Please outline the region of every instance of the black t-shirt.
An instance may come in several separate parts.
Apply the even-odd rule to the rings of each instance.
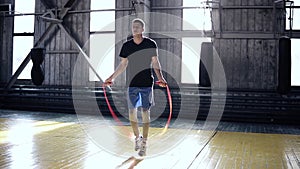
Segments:
[[[155,41],[149,38],[145,37],[144,37],[142,42],[139,44],[134,43],[133,39],[131,39],[124,43],[120,52],[119,56],[124,58],[128,58],[127,74],[126,78],[127,86],[134,87],[151,87],[153,84],[153,79],[151,63],[153,55],[154,56],[158,56],[157,51],[157,46]]]

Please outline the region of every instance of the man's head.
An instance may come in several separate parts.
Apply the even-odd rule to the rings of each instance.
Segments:
[[[138,18],[137,18],[133,20],[132,23],[132,34],[135,35],[142,34],[144,32],[144,28],[145,24],[143,20]]]

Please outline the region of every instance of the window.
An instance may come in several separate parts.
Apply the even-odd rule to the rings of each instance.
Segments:
[[[96,12],[91,12],[90,29],[91,32],[100,31],[114,31],[115,29],[115,24],[111,24],[115,21],[115,11],[94,11]],[[115,9],[115,1],[113,0],[103,1],[95,0],[91,0],[91,10],[113,9]]]
[[[210,40],[204,37],[182,37],[182,61],[181,82],[186,83],[199,84],[199,74],[200,58],[201,46],[202,42],[207,42]],[[187,0],[183,0],[183,23],[182,27],[183,31],[196,30],[202,31],[207,30],[211,30],[211,20],[210,9],[204,9],[205,1]]]
[[[300,66],[299,68],[300,62],[300,51],[299,47],[300,43],[300,39],[292,39],[291,42],[291,52],[292,58],[291,58],[292,63],[291,67],[291,85],[294,86],[300,86]]]
[[[91,0],[91,10],[106,10],[104,11],[92,11],[90,17],[90,33],[91,31],[90,38],[90,56],[91,62],[99,75],[103,81],[114,71],[115,57],[115,11],[106,11],[110,9],[115,9],[115,0],[105,1]],[[90,75],[89,77],[90,81],[100,81],[90,68]]]
[[[204,1],[188,0],[183,0],[183,7],[194,7],[196,8],[191,8],[183,9],[183,30],[211,30],[211,21],[210,10],[208,9],[204,9]]]
[[[300,7],[300,2],[298,1],[294,1],[293,5],[291,5],[291,10],[290,12],[290,8],[286,8],[286,29],[289,30],[290,28],[290,22],[289,17],[290,15],[292,19],[293,17],[292,24],[292,30],[300,30],[300,8],[294,8],[295,6]],[[286,5],[286,7],[290,7],[290,2],[287,2]]]
[[[33,36],[14,36],[13,42],[14,40],[13,53],[13,72],[14,74],[30,51],[33,46]],[[31,79],[31,76],[32,62],[30,61],[22,72],[18,78],[19,79]]]
[[[200,62],[201,44],[204,42],[209,42],[209,39],[201,37],[197,37],[199,38],[182,38],[182,65],[181,78],[181,82],[184,83],[198,84],[199,82],[199,68]]]
[[[94,34],[90,36],[90,54],[91,62],[99,75],[100,75],[101,79],[104,80],[110,76],[113,73],[114,69],[115,47],[115,34],[113,33],[108,33],[106,34]],[[91,69],[90,71],[90,81],[99,81],[99,79],[95,75]]]
[[[15,16],[14,21],[14,35],[13,42],[14,40],[13,49],[13,75],[17,69],[33,47],[33,43],[34,21],[34,16],[32,15],[26,15],[24,16]],[[15,0],[15,8],[16,14],[21,13],[19,14],[26,13],[34,13],[35,4],[35,0]],[[31,79],[31,74],[30,76],[32,66],[32,62],[29,62],[29,63],[25,68],[18,78],[19,79]]]

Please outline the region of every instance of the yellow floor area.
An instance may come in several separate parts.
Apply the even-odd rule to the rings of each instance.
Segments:
[[[287,168],[300,169],[300,135],[270,134],[247,133],[237,132],[222,132],[194,130],[187,131],[183,129],[170,129],[163,133],[161,128],[150,128],[148,148],[146,157],[140,158],[133,149],[133,139],[131,138],[130,127],[126,126],[100,126],[92,124],[87,128],[78,123],[19,119],[13,118],[0,118],[0,168],[10,168],[14,169],[21,168],[40,168],[44,169],[61,168],[113,169],[117,168],[156,169],[182,169],[186,168],[197,169],[235,169],[233,168],[262,169],[266,168],[275,169]]]

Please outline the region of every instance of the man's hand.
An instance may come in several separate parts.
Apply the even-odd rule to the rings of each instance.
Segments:
[[[156,81],[155,83],[161,87],[166,87],[167,85],[167,83],[163,76],[162,72],[161,71],[161,66],[159,61],[157,57],[158,56],[153,56],[152,59],[152,65],[155,73],[158,79],[157,83]]]
[[[105,86],[111,86],[113,84],[113,80],[110,76],[110,78],[106,79],[104,83]]]
[[[160,79],[155,83],[157,84],[161,87],[166,87],[167,85],[167,83],[165,79],[163,78],[161,79]]]

